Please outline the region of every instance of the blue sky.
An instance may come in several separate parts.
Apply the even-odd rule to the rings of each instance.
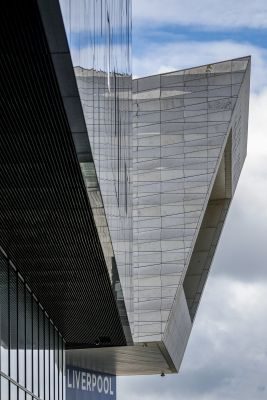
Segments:
[[[145,30],[143,27],[138,25],[133,27],[134,46],[133,50],[135,55],[141,55],[145,53],[147,45],[154,44],[163,44],[175,42],[178,40],[187,41],[205,42],[208,41],[235,41],[244,44],[251,44],[255,46],[263,47],[263,48],[267,46],[267,29],[247,28],[243,27],[230,30],[215,30],[214,28],[206,29],[200,26],[186,26],[178,25],[171,23],[173,24],[165,24],[158,26],[152,26]]]
[[[267,46],[267,0],[223,0],[189,0],[185,1],[171,0],[133,0],[133,76],[140,76],[190,67],[242,56],[252,55],[252,67],[248,155],[213,264],[211,275],[207,284],[179,374],[165,377],[130,377],[118,379],[118,400],[262,400],[267,398],[267,248],[266,244],[267,222]]]
[[[236,0],[232,2],[228,0],[221,1],[215,0],[203,0],[201,3],[195,0],[188,0],[184,2],[173,0],[162,1],[158,0],[145,1],[141,0],[133,0],[133,76],[139,76],[194,66],[241,56],[252,55],[252,89],[259,90],[267,84],[265,69],[267,61],[267,4],[265,0]]]

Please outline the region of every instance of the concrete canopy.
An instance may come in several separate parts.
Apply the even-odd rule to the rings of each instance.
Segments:
[[[105,362],[106,371],[120,375],[165,373],[178,372],[195,316],[232,197],[246,156],[247,142],[250,70],[250,56],[214,64],[133,80],[133,171],[133,317],[130,324],[134,347],[88,350],[84,353],[68,352],[69,362],[98,369]]]

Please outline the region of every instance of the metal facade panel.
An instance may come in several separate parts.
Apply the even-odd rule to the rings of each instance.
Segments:
[[[137,79],[133,96],[134,106],[134,141],[133,226],[134,232],[133,245],[134,297],[135,320],[133,337],[135,343],[150,342],[154,341],[168,343],[168,350],[178,370],[184,347],[178,339],[179,327],[171,330],[178,296],[184,285],[188,311],[193,319],[206,281],[211,263],[232,196],[246,155],[249,86],[250,58],[243,58],[165,74]],[[204,240],[206,249],[201,250],[197,249]]]
[[[98,369],[104,368],[106,372],[122,375],[173,373],[179,369],[216,248],[246,154],[250,66],[250,58],[244,58],[161,75],[138,79],[133,82],[133,141],[133,287],[134,323],[131,327],[135,346],[67,352],[68,361],[74,365]]]

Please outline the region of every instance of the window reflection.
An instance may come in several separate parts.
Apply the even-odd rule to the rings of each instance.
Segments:
[[[19,395],[18,400],[25,400],[26,394],[24,390],[20,389],[19,390]]]
[[[18,387],[12,383],[10,383],[10,400],[17,400],[18,394]]]
[[[5,379],[2,375],[1,377],[1,399],[8,399],[9,397],[9,383],[7,379]]]
[[[54,373],[55,367],[54,362],[55,364],[54,351],[54,329],[52,324],[50,322],[50,400],[54,400],[54,395],[55,391],[54,386]]]

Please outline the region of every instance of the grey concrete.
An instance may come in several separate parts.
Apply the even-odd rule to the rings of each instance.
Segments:
[[[133,169],[132,180],[133,202],[133,262],[128,276],[131,287],[124,285],[123,290],[134,345],[123,348],[95,349],[68,353],[67,358],[72,364],[102,370],[104,365],[107,372],[123,375],[173,373],[179,370],[195,316],[209,272],[212,261],[246,155],[247,143],[250,72],[250,58],[246,57],[191,69],[133,80]],[[121,281],[125,278],[122,272]]]

